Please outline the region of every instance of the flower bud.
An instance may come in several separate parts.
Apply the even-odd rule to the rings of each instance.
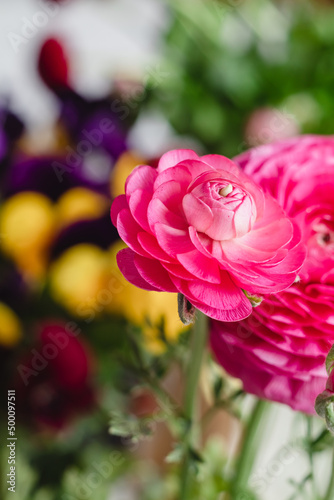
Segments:
[[[192,305],[185,297],[183,294],[179,293],[178,296],[178,311],[180,319],[184,325],[189,325],[193,323],[194,323],[195,309]]]
[[[334,433],[334,371],[333,372],[334,364],[334,344],[326,357],[326,369],[329,376],[326,385],[326,389],[316,398],[315,405],[315,409],[317,413],[320,417],[325,418],[327,427],[333,435]]]

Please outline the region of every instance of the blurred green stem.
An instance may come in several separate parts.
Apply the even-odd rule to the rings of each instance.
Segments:
[[[311,445],[313,441],[313,428],[312,430],[313,424],[313,416],[307,415],[306,418],[307,426],[308,448],[308,453],[310,468],[310,474],[312,493],[313,498],[317,499],[317,494],[316,492],[317,490],[315,482],[314,465],[313,454],[313,450]]]
[[[334,446],[333,448],[332,469],[331,472],[330,479],[326,494],[325,495],[324,500],[333,500],[334,496]]]
[[[243,443],[241,448],[237,465],[236,474],[233,484],[231,495],[231,499],[236,499],[247,490],[247,484],[255,461],[256,455],[260,448],[261,436],[264,436],[264,426],[268,412],[267,410],[271,404],[266,401],[259,399],[256,403],[244,434]]]
[[[191,354],[189,358],[185,382],[186,382],[184,404],[184,416],[188,424],[188,428],[185,436],[186,448],[185,456],[181,472],[180,499],[185,500],[189,499],[191,483],[191,451],[195,444],[196,438],[195,416],[197,403],[196,398],[200,373],[208,335],[208,319],[202,312],[196,311],[196,319],[193,331]]]

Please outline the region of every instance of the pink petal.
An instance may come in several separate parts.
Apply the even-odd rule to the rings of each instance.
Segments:
[[[264,212],[261,217],[259,215],[253,227],[253,231],[267,226],[271,223],[281,218],[285,218],[286,214],[282,208],[278,203],[270,194],[266,193],[264,196]]]
[[[149,255],[158,260],[164,262],[170,262],[171,258],[167,253],[163,251],[161,247],[159,246],[155,236],[154,236],[149,233],[144,232],[140,232],[137,236],[139,242],[142,247]]]
[[[213,216],[213,220],[211,225],[206,231],[207,236],[208,236],[214,240],[224,241],[233,239],[236,235],[236,231],[234,221],[234,212],[223,208],[218,209],[214,208],[212,210]]]
[[[291,241],[293,234],[293,226],[291,221],[286,217],[277,220],[266,226],[264,226],[259,229],[254,228],[242,237],[238,239],[238,244],[244,247],[251,248],[255,250],[260,250],[264,249],[268,252],[277,252],[282,247],[283,247]]]
[[[192,226],[190,226],[189,229],[189,235],[192,242],[195,247],[195,248],[208,257],[211,258],[213,254],[209,251],[209,248],[212,247],[214,242],[212,241],[213,240],[202,233],[198,233],[196,229]],[[219,245],[221,249],[220,242],[219,244]]]
[[[252,199],[246,196],[242,203],[235,209],[234,214],[234,224],[236,233],[236,237],[239,238],[248,233],[251,229],[252,224],[255,220],[256,215],[256,211],[251,200]],[[253,213],[253,217],[249,215]]]
[[[266,275],[267,274],[262,275],[259,273],[258,277],[254,280],[248,280],[248,278],[241,275],[237,276],[238,280],[244,289],[251,293],[258,294],[265,294],[278,292],[282,291],[286,289],[292,285],[295,279],[295,275],[291,275],[291,274],[283,276],[278,274]]]
[[[150,228],[153,230],[155,223],[162,223],[175,228],[180,229],[187,229],[187,224],[186,220],[182,217],[169,210],[168,209],[159,198],[154,198],[150,203],[148,210],[148,220]]]
[[[284,290],[288,286],[283,286],[274,282],[275,281],[267,279],[264,277],[256,277],[256,283],[254,278],[249,280],[247,277],[239,276],[238,277],[234,277],[235,283],[239,286],[244,290],[251,294],[258,295],[265,295],[269,293],[273,290],[277,291],[275,287],[279,290],[280,288]]]
[[[200,175],[207,172],[212,172],[213,168],[209,165],[208,164],[203,162],[199,159],[196,160],[187,160],[181,161],[183,162],[179,164],[180,168],[181,166],[187,168],[188,172],[190,172],[192,179],[193,180]]]
[[[219,171],[210,169],[212,170],[206,170],[195,178],[189,187],[189,191],[192,191],[199,187],[200,187],[204,184],[215,181],[216,182],[228,181],[243,189],[243,185],[241,183],[239,178],[234,175],[230,172],[226,171]]]
[[[161,185],[165,183],[165,182],[174,181],[178,182],[186,190],[188,186],[192,180],[192,176],[188,168],[182,164],[167,169],[161,172],[157,177],[154,184],[154,191]]]
[[[184,268],[197,278],[208,282],[213,283],[219,284],[221,280],[220,271],[219,267],[217,263],[214,258],[209,258],[200,253],[197,249],[195,249],[189,252],[176,255],[178,260],[184,267]]]
[[[238,321],[250,315],[252,311],[251,304],[242,291],[235,286],[232,281],[225,280],[224,275],[224,284],[214,285],[198,281],[187,282],[172,275],[171,278],[178,290],[185,295],[192,305],[211,318],[227,322],[234,321]]]
[[[223,156],[219,155],[211,154],[212,155],[207,155],[200,157],[201,161],[207,164],[216,170],[222,170],[226,172],[229,172],[237,177],[241,175],[245,177],[245,174],[241,173],[241,169],[231,160]]]
[[[141,227],[147,231],[150,231],[150,229],[147,216],[147,212],[148,206],[151,200],[151,194],[145,191],[138,189],[133,192],[129,198],[129,207],[132,214],[134,218],[138,223]]]
[[[171,276],[171,274],[179,278],[186,280],[191,280],[196,279],[194,275],[187,271],[181,264],[175,263],[161,262],[163,266],[169,273]]]
[[[177,289],[171,280],[168,273],[164,268],[159,261],[145,258],[137,254],[134,257],[134,263],[138,271],[142,278],[146,281],[152,286],[163,291],[177,293]]]
[[[152,200],[158,199],[164,204],[167,209],[182,218],[184,217],[182,206],[182,200],[185,193],[179,183],[175,181],[169,181],[159,186],[154,193]],[[150,211],[150,207],[148,210]]]
[[[217,322],[212,323],[211,345],[219,361],[222,365],[230,374],[243,380],[245,390],[258,396],[276,401],[290,404],[294,409],[310,413],[314,413],[314,401],[317,394],[323,390],[326,378],[325,373],[320,377],[299,378],[299,372],[295,373],[293,377],[282,376],[275,371],[271,372],[267,364],[255,364],[253,360],[246,355],[243,346],[247,341],[248,337],[242,322],[238,325],[228,325]],[[244,341],[242,346],[234,346],[231,335],[226,334],[229,329],[236,329],[243,325],[244,336]]]
[[[145,290],[154,291],[161,291],[158,288],[153,286],[146,281],[142,277],[139,273],[134,263],[134,258],[136,254],[132,250],[127,248],[122,250],[118,252],[116,257],[118,266],[124,277],[128,281],[134,285]]]
[[[248,262],[247,267],[239,263],[227,261],[222,248],[221,242],[211,240],[205,235],[201,233],[197,233],[195,229],[191,226],[189,229],[189,234],[192,242],[196,248],[199,251],[208,257],[216,259],[222,269],[229,271],[232,278],[238,285],[240,288],[244,288],[235,277],[241,275],[245,279],[249,279],[251,283],[258,278],[258,274],[250,267]]]
[[[176,257],[179,253],[186,253],[193,250],[193,245],[191,241],[187,230],[180,230],[166,225],[157,223],[154,227],[154,231],[157,238],[159,244],[166,253],[170,256]]]
[[[129,209],[124,209],[119,212],[117,219],[117,228],[120,238],[133,250],[143,256],[149,257],[149,255],[142,247],[139,243],[137,239],[137,234],[143,230],[137,223],[132,216]]]
[[[249,303],[249,301],[241,290],[233,282],[227,272],[221,272],[221,284],[215,284],[210,283],[200,280],[195,280],[187,282],[171,276],[172,280],[176,286],[182,293],[189,298],[190,302],[194,301],[218,310],[232,310],[238,308],[242,302]]]
[[[196,197],[191,193],[184,195],[182,203],[183,209],[186,217],[189,224],[195,227],[199,232],[205,232],[212,225],[213,221],[213,214],[211,210],[203,201]]]
[[[229,241],[222,241],[221,246],[227,262],[236,262],[242,264],[248,263],[252,263],[267,262],[275,256],[274,252],[261,251],[241,244],[238,239],[234,239]]]
[[[158,168],[158,172],[161,172],[169,168],[173,167],[179,163],[184,160],[191,159],[198,159],[198,155],[194,151],[185,149],[180,149],[178,150],[173,150],[166,153],[162,156],[159,162]]]
[[[295,280],[298,272],[303,263],[305,257],[304,246],[300,244],[286,254],[286,257],[279,263],[270,267],[269,265],[270,261],[265,265],[259,265],[254,269],[258,275],[256,279],[247,276],[247,274],[242,271],[240,273],[236,270],[232,273],[241,287],[252,293],[265,294],[279,292],[284,290],[291,286]]]
[[[299,245],[287,252],[286,256],[281,261],[274,265],[274,263],[268,270],[269,264],[262,267],[266,268],[264,272],[275,274],[291,274],[291,273],[295,274],[299,271],[303,264],[305,259],[305,250],[304,246],[301,242]]]
[[[127,179],[125,186],[125,192],[128,199],[135,190],[140,189],[149,193],[153,193],[153,188],[155,180],[158,174],[156,170],[152,167],[146,165],[142,165],[135,168],[131,173]]]
[[[195,300],[192,300],[192,305],[212,319],[215,319],[222,322],[237,322],[248,317],[252,312],[252,307],[248,299],[244,296],[245,298],[239,303],[237,307],[231,310],[219,309],[214,308],[209,306],[205,304],[200,303]]]
[[[293,236],[290,242],[289,243],[289,248],[293,248],[298,245],[300,245],[301,239],[302,239],[301,234],[301,230],[294,220],[291,220],[291,221],[293,225]],[[304,245],[304,250],[306,254],[306,249]]]
[[[124,209],[129,209],[128,204],[125,195],[121,195],[114,199],[114,200],[111,206],[111,209],[110,214],[112,222],[115,227],[117,227],[117,218],[120,211]]]
[[[217,284],[205,283],[198,280],[193,282],[188,282],[188,289],[192,297],[194,297],[197,301],[218,309],[220,308],[230,310],[237,308],[244,299],[245,296],[241,290],[234,284],[227,272],[221,272],[221,282],[218,286]]]
[[[281,248],[272,259],[271,258],[268,262],[264,263],[261,264],[261,268],[265,269],[266,268],[271,268],[279,264],[287,257],[289,250],[286,248]]]

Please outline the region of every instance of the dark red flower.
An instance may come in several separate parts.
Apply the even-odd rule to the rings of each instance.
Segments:
[[[57,430],[63,428],[72,418],[93,408],[95,401],[95,393],[92,385],[93,361],[89,349],[80,337],[81,333],[80,329],[72,324],[65,324],[53,322],[47,324],[40,330],[36,344],[22,359],[17,366],[19,377],[17,384],[17,393],[18,415],[26,423],[39,427]]]
[[[67,55],[60,41],[54,38],[51,38],[46,40],[42,46],[39,56],[38,63],[38,71],[45,84],[53,90],[60,88],[65,88],[69,87],[69,67]]]

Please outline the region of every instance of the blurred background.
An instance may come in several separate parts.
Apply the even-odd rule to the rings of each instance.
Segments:
[[[182,369],[189,353],[187,349],[188,331],[178,320],[175,295],[140,291],[125,282],[116,267],[115,255],[122,245],[108,215],[112,199],[123,192],[125,179],[136,165],[144,163],[156,167],[160,154],[177,147],[193,148],[199,153],[217,153],[232,157],[247,148],[303,133],[334,133],[334,9],[329,1],[214,0],[15,0],[0,4],[0,334],[2,437],[7,435],[7,390],[16,390],[17,448],[17,497],[21,500],[130,500],[177,499],[176,452],[166,424],[182,394]],[[304,456],[297,448],[288,467],[276,454],[294,436],[305,431],[305,421],[287,409],[275,404],[270,422],[272,447],[264,449],[254,471],[252,499],[280,499],[297,491],[303,480]],[[241,432],[239,420],[249,401],[244,397],[232,416],[222,411],[207,425],[205,455],[207,461],[194,499],[220,500],[231,478],[231,466]],[[201,378],[203,414],[217,392],[239,390],[239,382],[228,378],[212,362]],[[11,498],[6,486],[7,449],[1,450],[1,498]],[[284,483],[293,474],[294,482]],[[293,425],[278,426],[278,421]]]

